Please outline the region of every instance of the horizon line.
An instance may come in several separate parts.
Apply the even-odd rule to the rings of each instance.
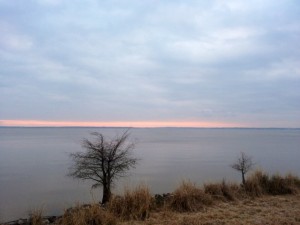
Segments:
[[[54,127],[61,128],[81,128],[89,128],[87,127],[96,128],[236,128],[245,129],[249,128],[254,129],[299,129],[300,127],[283,127],[275,126],[277,127],[267,126],[251,126],[244,124],[233,123],[213,121],[104,121],[100,122],[90,121],[58,121],[36,120],[0,120],[0,127],[15,127],[24,128],[28,127],[35,128],[41,127],[48,128]]]
[[[122,127],[147,128],[170,127],[189,127],[193,128],[204,127],[240,127],[240,124],[230,123],[215,121],[156,121],[99,121],[59,121],[37,120],[0,120],[0,126],[21,127]]]
[[[176,126],[178,127],[173,126],[167,127],[137,127],[117,126],[6,126],[0,125],[0,128],[95,128],[108,129],[112,128],[119,129],[174,129],[172,128],[177,129],[300,129],[300,127],[182,127]]]

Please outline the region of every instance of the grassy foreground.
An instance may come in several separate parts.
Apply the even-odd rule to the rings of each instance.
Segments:
[[[246,180],[246,184],[243,186],[237,184],[224,182],[204,184],[202,188],[189,181],[183,182],[173,193],[161,196],[161,195],[151,196],[149,189],[145,186],[140,186],[133,190],[126,190],[122,196],[114,196],[108,204],[104,207],[97,204],[82,206],[79,205],[66,211],[61,217],[56,220],[54,224],[61,225],[136,225],[140,224],[147,225],[184,225],[217,224],[300,224],[300,178],[290,174],[285,176],[275,175],[271,176],[261,171],[256,171]],[[43,224],[41,212],[37,212],[32,217],[30,224],[35,225]]]
[[[254,199],[239,200],[231,202],[218,202],[211,206],[197,212],[192,212],[180,213],[167,210],[151,214],[151,217],[146,221],[130,221],[119,223],[125,225],[220,225],[227,224],[229,225],[252,224],[262,225],[271,224],[275,225],[280,224],[300,224],[300,194],[295,195],[281,196],[265,196]]]

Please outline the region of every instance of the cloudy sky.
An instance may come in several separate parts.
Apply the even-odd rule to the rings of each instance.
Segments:
[[[300,2],[296,0],[212,0],[208,1],[150,0],[25,0],[0,0],[0,125],[96,125],[163,126],[300,127]]]

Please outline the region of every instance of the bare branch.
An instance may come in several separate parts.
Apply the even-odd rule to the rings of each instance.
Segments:
[[[245,184],[245,175],[248,171],[252,169],[255,164],[252,160],[252,157],[251,157],[247,155],[243,152],[242,151],[239,158],[238,158],[236,162],[231,165],[230,166],[234,169],[241,172],[242,176],[242,183]]]
[[[73,166],[69,168],[69,172],[68,175],[74,178],[85,180],[92,180],[96,182],[92,187],[93,188],[103,186],[103,198],[102,202],[104,203],[109,200],[110,194],[110,189],[111,185],[117,177],[121,177],[125,175],[129,169],[134,168],[138,160],[132,156],[132,151],[134,147],[134,143],[128,143],[129,132],[127,130],[120,136],[113,139],[107,142],[102,134],[97,132],[94,132],[91,134],[97,138],[93,141],[86,139],[83,140],[82,147],[87,151],[83,152],[78,152],[70,154],[70,156],[74,162]]]

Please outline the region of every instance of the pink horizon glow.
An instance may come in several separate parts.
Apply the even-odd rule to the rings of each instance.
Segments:
[[[103,121],[104,122],[80,121],[55,121],[33,120],[0,120],[0,126],[10,126],[17,127],[15,126],[28,127],[86,127],[135,127],[140,128],[144,127],[148,128],[161,127],[189,127],[193,128],[200,127],[206,128],[221,127],[242,127],[241,124],[222,122],[212,121],[213,122],[203,121],[111,121],[107,122]]]

